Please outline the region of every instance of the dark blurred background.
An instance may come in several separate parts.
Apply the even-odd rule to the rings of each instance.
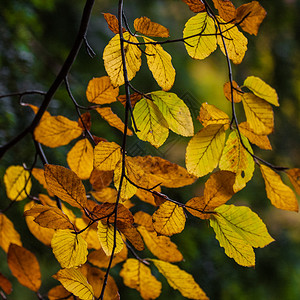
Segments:
[[[191,274],[211,299],[234,300],[271,299],[300,300],[300,218],[298,213],[282,211],[271,206],[264,189],[264,182],[256,169],[253,180],[229,202],[249,206],[263,219],[275,241],[265,248],[256,250],[256,268],[243,268],[226,256],[215,239],[213,231],[206,222],[190,217],[182,234],[172,237],[185,257],[179,266]],[[43,0],[0,0],[0,94],[35,89],[47,91],[56,76],[72,45],[76,35],[85,1]],[[274,151],[263,151],[253,146],[255,153],[273,164],[290,167],[299,167],[300,159],[299,145],[300,67],[300,0],[278,0],[274,1],[260,0],[268,14],[256,37],[245,34],[249,41],[247,53],[242,64],[234,67],[234,79],[241,85],[246,77],[252,75],[259,77],[276,89],[279,95],[280,107],[274,107],[275,117],[275,132],[270,137]],[[187,54],[182,43],[163,46],[173,57],[172,62],[177,72],[175,84],[172,90],[186,102],[195,118],[203,101],[213,104],[230,114],[230,105],[223,95],[222,88],[228,77],[225,58],[219,50],[203,61],[192,60]],[[85,95],[85,90],[90,79],[105,75],[102,57],[103,49],[113,35],[109,30],[103,17],[104,12],[117,13],[117,1],[96,1],[87,37],[96,54],[92,60],[83,48],[71,70],[69,80],[73,93],[79,104],[88,105]],[[180,38],[185,23],[193,14],[181,0],[149,1],[139,1],[127,0],[124,6],[131,28],[135,17],[146,16],[168,27],[172,38]],[[50,277],[60,269],[50,250],[34,238],[28,230],[22,215],[25,199],[6,213],[21,234],[24,246],[36,254],[41,265],[43,275],[42,294],[59,283]],[[30,108],[21,106],[17,98],[0,98],[0,144],[5,144],[32,120],[33,114]],[[184,154],[188,140],[171,134],[166,144],[158,150],[130,136],[128,151],[130,155],[158,155],[184,166]],[[1,184],[0,195],[0,209],[9,205],[2,178],[8,165],[32,164],[33,160],[34,145],[28,136],[9,151],[2,159],[0,165]],[[74,120],[78,117],[63,85],[55,95],[49,107],[50,113],[54,115],[62,114]],[[8,299],[35,299],[34,294],[14,280],[8,269],[4,251],[0,248],[0,272],[13,281],[14,291]],[[171,197],[183,203],[202,192],[206,176],[190,187],[165,191]],[[121,133],[110,127],[93,112],[93,123],[92,132],[111,141],[121,142]],[[143,58],[143,65],[133,82],[138,89],[147,92],[159,90]],[[45,150],[50,163],[67,166],[66,154],[75,142],[67,146]],[[111,271],[120,289],[121,299],[139,299],[138,292],[125,287],[118,273],[121,266],[117,266]],[[161,276],[163,291],[159,299],[182,299],[181,294],[169,287]],[[28,96],[22,100],[39,106],[42,100],[41,96]],[[145,204],[135,201],[137,209],[152,210]],[[122,106],[117,102],[112,108],[122,116]],[[199,131],[200,125],[195,121],[195,128]],[[39,193],[39,188],[35,187],[32,193]],[[233,1],[236,6],[243,2]],[[285,183],[287,178],[283,175]]]

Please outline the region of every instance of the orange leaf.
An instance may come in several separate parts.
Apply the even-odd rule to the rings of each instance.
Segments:
[[[118,34],[119,32],[119,23],[117,17],[115,15],[108,13],[103,13],[105,19],[109,27],[109,28],[113,33]],[[122,30],[124,32],[126,31],[123,27]]]
[[[169,37],[169,30],[165,27],[164,26],[157,23],[153,22],[147,17],[142,17],[134,20],[134,26],[135,30],[145,35],[155,37]]]
[[[236,11],[235,7],[231,1],[229,0],[213,0],[214,5],[217,10],[218,10],[220,17],[226,21],[227,22],[233,21],[235,19]]]
[[[49,289],[48,296],[49,300],[62,300],[60,299],[69,300],[74,300],[74,298],[73,294],[68,291],[61,285],[57,286],[56,286],[50,290]]]
[[[85,189],[81,181],[77,175],[72,171],[68,169],[61,166],[55,165],[45,164],[45,178],[49,188],[54,194],[64,201],[75,207],[82,208],[86,207],[87,197],[86,199]]]
[[[233,97],[234,103],[238,103],[242,101],[242,96],[241,96],[243,92],[242,91],[239,86],[235,81],[232,81],[233,89]],[[230,82],[226,82],[223,87],[224,94],[228,101],[229,100],[231,103],[231,86]]]
[[[295,169],[290,169],[286,171],[287,174],[297,193],[300,194],[300,169],[298,168],[293,168]]]
[[[85,124],[85,126],[89,131],[91,128],[91,114],[89,112],[85,112],[87,113],[82,114],[80,118],[78,120],[78,124],[81,129],[82,127],[82,130],[85,130],[84,126]]]
[[[142,211],[138,211],[138,212],[134,214],[134,221],[135,223],[144,227],[145,227],[147,231],[155,231],[154,229],[151,215],[150,215],[147,213]]]
[[[129,228],[129,226],[125,226],[124,228],[118,226],[118,227],[120,230],[135,248],[136,250],[140,251],[144,250],[144,243],[139,232],[137,230],[132,224]]]
[[[1,273],[0,274],[0,289],[2,289],[6,294],[10,294],[12,291],[12,285],[10,281]]]
[[[8,265],[12,273],[18,280],[22,285],[36,292],[38,291],[41,285],[41,276],[39,264],[34,254],[28,250],[22,247],[15,244],[11,244],[8,251],[7,257]]]
[[[31,104],[25,103],[20,104],[24,106],[29,106],[33,111],[36,115],[37,113],[39,109],[40,108],[36,106]],[[42,117],[42,119],[45,118],[49,117],[52,115],[47,111],[45,111]]]
[[[130,96],[130,100],[132,108],[134,107],[137,102],[138,101],[144,97],[140,94],[135,92],[136,93],[131,94]],[[126,100],[126,95],[120,95],[117,97],[118,101],[120,101],[123,105],[124,107],[126,104],[127,98]]]
[[[100,190],[108,186],[109,186],[112,181],[113,175],[113,171],[103,171],[95,169],[92,172],[89,180],[94,190]],[[101,201],[101,202],[105,202],[105,201]],[[106,201],[106,202],[110,202],[108,201]]]
[[[106,187],[102,189],[94,192],[92,192],[93,197],[99,202],[104,202],[115,203],[117,198],[117,190],[109,187]]]
[[[184,2],[189,6],[190,10],[196,13],[205,11],[206,9],[204,3],[200,0],[183,0],[183,2]]]

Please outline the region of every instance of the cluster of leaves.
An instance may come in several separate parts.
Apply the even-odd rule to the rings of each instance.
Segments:
[[[299,194],[300,170],[276,167],[253,154],[251,143],[265,150],[272,150],[268,137],[275,127],[272,105],[279,106],[276,91],[258,77],[248,76],[241,87],[232,78],[231,63],[241,64],[247,48],[247,39],[237,26],[248,33],[256,35],[266,12],[257,1],[245,4],[236,9],[230,0],[212,0],[218,16],[206,1],[194,0],[183,0],[196,15],[188,20],[183,31],[183,38],[170,40],[168,29],[146,17],[135,19],[133,25],[136,33],[131,32],[123,11],[123,0],[119,4],[119,19],[110,14],[103,14],[114,35],[103,51],[104,66],[108,75],[90,80],[86,92],[87,99],[92,105],[87,108],[95,110],[103,119],[123,133],[122,145],[93,135],[90,113],[79,114],[79,121],[73,121],[61,115],[55,117],[45,110],[33,135],[45,168],[17,166],[10,166],[6,171],[4,178],[7,196],[13,203],[29,198],[24,209],[24,215],[29,229],[36,238],[51,248],[61,268],[53,277],[62,283],[49,291],[48,299],[70,299],[74,296],[84,300],[97,299],[119,299],[118,289],[109,272],[116,264],[123,262],[120,274],[126,286],[138,290],[143,299],[158,299],[163,284],[151,273],[151,266],[155,266],[173,288],[178,290],[184,297],[192,299],[209,299],[192,276],[174,264],[183,260],[183,256],[170,236],[184,231],[187,213],[203,220],[208,220],[227,256],[234,259],[239,265],[250,267],[255,265],[254,248],[264,247],[273,241],[261,219],[248,207],[225,204],[251,180],[256,164],[260,168],[265,184],[267,196],[275,207],[298,212],[298,204],[294,192],[282,182],[279,172],[285,172]],[[202,103],[198,119],[204,127],[194,135],[194,125],[188,106],[176,94],[169,92],[174,83],[176,73],[171,61],[171,56],[163,49],[162,44],[183,42],[189,55],[195,59],[205,59],[219,46],[228,63],[229,81],[224,84],[224,95],[231,102],[232,118],[212,104]],[[39,264],[34,254],[23,247],[20,236],[2,209],[0,213],[0,245],[7,254],[9,268],[20,283],[40,295],[41,277]],[[127,136],[135,133],[139,139],[150,143],[157,148],[164,144],[169,134],[169,130],[186,137],[191,137],[186,149],[186,169],[159,157],[145,156],[130,157],[126,154]],[[174,200],[162,193],[161,187],[176,188],[193,184],[197,178],[211,173],[205,184],[203,195],[197,195],[185,203]],[[142,53],[146,56],[148,66],[161,90],[143,93],[130,83],[140,69]],[[67,145],[76,138],[80,138],[68,153],[66,160],[70,168],[48,164],[40,145],[53,148]],[[141,210],[130,199],[134,196],[154,207],[152,215]],[[112,111],[110,104],[118,101],[125,106],[125,118],[124,122]],[[47,194],[31,195],[32,177],[43,187]],[[0,288],[8,295],[11,291],[11,283],[0,272]],[[234,106],[241,102],[245,113],[245,121],[239,124]],[[157,258],[142,258],[145,247]],[[69,94],[79,112],[81,107],[76,103],[67,84]],[[39,114],[40,108],[28,104],[35,113]],[[120,95],[120,85],[125,85],[125,95]],[[128,129],[130,115],[133,130]],[[87,191],[82,181],[92,188]],[[134,205],[137,212],[133,215],[131,209]]]

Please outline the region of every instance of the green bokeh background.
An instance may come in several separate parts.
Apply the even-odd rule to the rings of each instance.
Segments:
[[[186,259],[178,265],[191,274],[211,299],[234,300],[270,299],[300,300],[300,218],[298,213],[278,210],[271,206],[265,192],[262,178],[257,169],[252,180],[246,188],[233,197],[230,203],[249,206],[263,219],[276,242],[263,249],[256,249],[256,268],[243,268],[226,256],[214,237],[214,233],[207,223],[189,216],[184,232],[172,238]],[[84,1],[44,0],[0,0],[0,94],[32,89],[47,90],[57,74],[73,43],[79,24]],[[279,108],[274,107],[275,119],[275,131],[270,137],[274,151],[263,151],[254,147],[255,153],[274,164],[291,167],[299,167],[300,159],[299,145],[300,67],[300,2],[296,0],[278,0],[274,1],[260,0],[261,4],[268,12],[257,37],[246,35],[249,40],[247,53],[242,64],[234,67],[234,78],[241,86],[247,75],[259,76],[277,90],[281,104]],[[173,64],[177,72],[175,84],[172,90],[187,103],[194,117],[196,117],[202,102],[213,104],[230,114],[230,103],[224,98],[222,87],[228,77],[225,58],[219,50],[203,61],[197,61],[188,57],[183,44],[171,44],[163,46],[173,57]],[[105,75],[102,57],[103,49],[113,35],[109,30],[102,15],[103,11],[117,14],[117,1],[96,1],[87,37],[96,54],[96,58],[90,59],[83,47],[70,73],[69,79],[72,91],[79,104],[86,105],[85,90],[91,78]],[[181,37],[185,23],[193,14],[181,0],[149,1],[139,1],[127,0],[124,6],[130,25],[136,17],[145,16],[168,27],[172,38]],[[46,295],[48,290],[59,283],[50,277],[60,269],[50,250],[33,237],[27,228],[23,216],[24,200],[11,208],[7,213],[21,235],[24,246],[36,254],[42,268],[42,281],[41,294]],[[32,120],[33,114],[29,108],[21,106],[17,98],[0,98],[0,144],[5,144]],[[128,154],[158,155],[184,166],[184,154],[188,139],[171,134],[165,145],[157,150],[133,136],[129,138]],[[26,163],[29,167],[33,161],[34,146],[29,136],[3,156],[0,165],[0,210],[9,205],[2,178],[8,165]],[[77,119],[73,105],[63,85],[57,92],[49,107],[49,111],[54,115],[62,114],[73,120]],[[13,278],[7,266],[5,252],[0,248],[0,271],[13,282],[14,292],[7,299],[35,299],[34,293],[23,287]],[[93,112],[93,123],[92,132],[109,140],[121,143],[121,133],[110,127]],[[138,89],[147,92],[159,89],[146,65],[145,57],[141,68],[133,82]],[[184,202],[203,191],[204,177],[190,187],[165,191],[171,198]],[[69,145],[55,149],[44,148],[49,162],[66,166],[66,155],[75,142]],[[117,266],[111,271],[119,287],[121,299],[139,299],[138,292],[125,287],[118,273],[121,266]],[[182,299],[181,294],[168,286],[165,279],[158,275],[163,284],[163,290],[159,299]],[[43,101],[40,96],[28,96],[23,100],[38,105]],[[134,199],[136,207],[153,213],[153,208]],[[122,116],[122,106],[117,102],[112,108]],[[42,191],[36,184],[32,193],[36,194]],[[195,121],[195,126],[198,131],[201,125]],[[242,3],[234,0],[236,6]],[[288,183],[284,174],[282,179]]]

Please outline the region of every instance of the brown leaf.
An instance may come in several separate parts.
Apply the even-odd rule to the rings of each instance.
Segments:
[[[300,169],[298,168],[294,168],[286,171],[287,174],[290,180],[293,185],[296,192],[300,195]]]
[[[117,198],[117,190],[114,189],[109,187],[107,187],[102,189],[91,193],[95,199],[99,202],[105,203],[103,202],[115,203]]]
[[[242,96],[241,96],[243,92],[242,91],[239,86],[235,81],[232,81],[233,89],[233,97],[234,103],[238,103],[242,101]],[[223,87],[223,91],[226,98],[231,102],[231,86],[230,82],[226,82]]]
[[[130,100],[132,108],[134,108],[135,104],[141,99],[142,99],[143,96],[141,94],[134,92],[136,93],[131,94],[130,96]],[[121,102],[123,105],[125,107],[127,99],[126,100],[126,95],[119,95],[117,98],[117,100]]]
[[[196,13],[202,12],[207,10],[206,9],[204,3],[200,0],[183,0],[183,2],[184,2],[189,6],[190,10]]]
[[[8,265],[12,273],[18,280],[22,285],[36,292],[38,291],[41,285],[41,276],[39,264],[34,254],[28,250],[20,246],[13,244],[11,244],[8,251],[7,257]]]
[[[90,130],[91,128],[91,114],[88,112],[85,113],[80,116],[82,117],[78,119],[78,123],[79,127],[83,129],[84,130],[85,130],[84,125],[86,126],[87,130]]]
[[[147,17],[142,17],[134,20],[134,26],[135,30],[145,35],[155,37],[169,37],[169,30],[165,27],[164,26],[157,23],[153,22]]]
[[[135,227],[131,225],[130,227],[126,226],[124,228],[120,227],[118,227],[120,230],[135,248],[136,250],[140,251],[144,250],[144,243],[142,239],[140,234]]]
[[[112,181],[113,175],[113,171],[103,171],[95,169],[92,172],[89,180],[94,190],[100,190],[108,186],[109,186]],[[102,201],[100,202],[104,202],[106,201]],[[109,202],[108,200],[107,202]]]
[[[235,19],[236,11],[235,7],[231,1],[229,0],[213,0],[214,5],[217,10],[218,10],[220,17],[226,21],[227,22],[233,21]]]
[[[48,296],[49,300],[62,300],[60,299],[69,300],[74,300],[73,294],[68,291],[61,285],[53,287],[50,291],[49,289]]]
[[[119,23],[117,17],[115,15],[108,13],[103,13],[105,19],[109,27],[109,28],[113,33],[118,34],[119,34]],[[123,27],[122,30],[124,32],[126,31]]]
[[[10,294],[12,291],[12,285],[10,281],[1,273],[0,274],[0,289],[2,289],[6,294]]]

